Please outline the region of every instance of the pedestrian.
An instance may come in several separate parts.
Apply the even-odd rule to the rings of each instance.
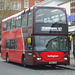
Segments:
[[[73,53],[74,57],[74,68],[75,66],[75,49]]]

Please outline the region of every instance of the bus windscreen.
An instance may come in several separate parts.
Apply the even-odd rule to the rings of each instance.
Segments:
[[[34,36],[35,41],[34,42],[34,51],[68,51],[68,41],[66,36],[52,36],[46,35],[48,36],[41,35],[38,35]]]

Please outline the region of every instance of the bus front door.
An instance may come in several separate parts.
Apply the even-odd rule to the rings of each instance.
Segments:
[[[29,38],[25,38],[24,40],[25,44],[25,52],[26,64],[28,65],[32,65],[33,64],[32,51],[32,44],[27,42],[27,39]]]

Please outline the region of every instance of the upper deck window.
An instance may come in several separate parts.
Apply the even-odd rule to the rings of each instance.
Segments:
[[[35,16],[35,22],[38,23],[56,23],[54,22],[66,24],[66,19],[65,14],[62,10],[56,9],[40,9],[36,11],[36,16],[35,14],[36,18]]]
[[[4,22],[3,25],[3,31],[6,31],[7,30],[6,26],[6,22]]]
[[[28,24],[30,27],[33,23],[33,11],[32,11],[28,13]]]
[[[22,27],[23,27],[27,26],[27,13],[26,13],[22,15]]]
[[[61,9],[59,9],[55,8],[57,9],[51,8],[40,8],[42,9],[38,9],[35,13],[35,32],[38,33],[66,33],[67,35],[67,22],[65,12]]]
[[[18,16],[16,19],[16,28],[20,28],[21,26],[21,16]]]
[[[7,31],[10,30],[11,22],[11,20],[8,20],[7,23]]]
[[[12,30],[15,29],[15,18],[13,18],[11,24],[11,28]]]

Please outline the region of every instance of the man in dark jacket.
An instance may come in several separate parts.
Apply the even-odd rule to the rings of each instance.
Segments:
[[[73,51],[74,59],[74,68],[75,66],[75,50]]]

